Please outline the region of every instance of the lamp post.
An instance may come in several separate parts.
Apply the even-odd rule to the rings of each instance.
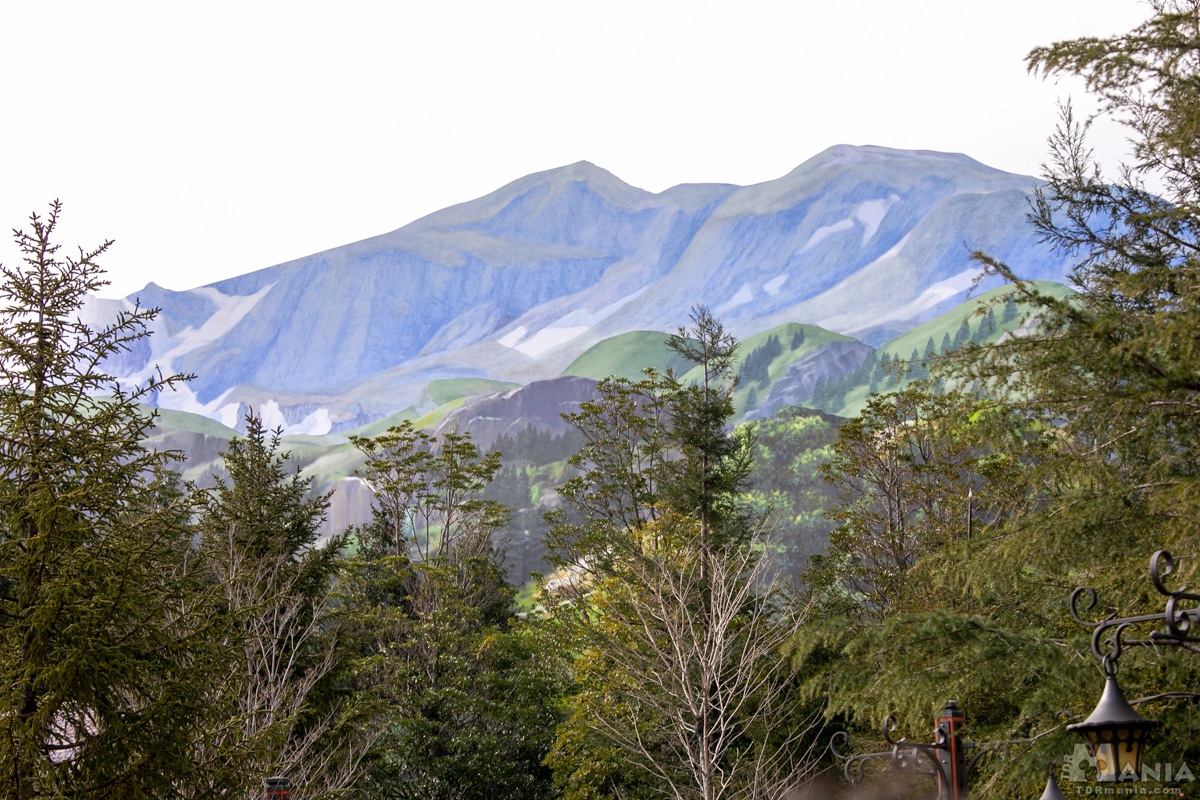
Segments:
[[[1070,613],[1077,624],[1092,628],[1091,650],[1101,664],[1105,677],[1105,687],[1095,710],[1083,721],[1066,727],[1080,734],[1097,763],[1098,781],[1107,783],[1139,780],[1142,756],[1149,733],[1161,723],[1141,716],[1126,699],[1117,681],[1118,662],[1126,647],[1172,645],[1193,647],[1200,643],[1200,597],[1186,588],[1168,589],[1167,579],[1176,572],[1176,564],[1168,552],[1160,549],[1151,557],[1149,571],[1155,589],[1167,599],[1163,612],[1119,618],[1113,613],[1095,622],[1084,618],[1095,607],[1098,593],[1091,586],[1078,587],[1070,597]],[[889,716],[882,733],[892,750],[856,755],[845,754],[837,749],[849,740],[844,732],[835,733],[829,746],[834,756],[843,763],[843,774],[852,783],[859,783],[866,760],[890,758],[890,771],[931,776],[936,780],[938,800],[965,800],[967,782],[976,764],[985,753],[1032,740],[1016,740],[987,744],[965,742],[960,732],[965,717],[954,701],[948,701],[935,723],[934,742],[930,744],[891,739],[895,720]],[[1051,772],[1040,800],[1064,800],[1064,796]],[[1155,627],[1140,638],[1127,638],[1127,634],[1143,630],[1148,626]],[[968,761],[967,750],[979,751]]]
[[[831,753],[843,763],[843,775],[852,783],[860,783],[864,764],[869,760],[890,759],[890,764],[885,769],[904,774],[933,776],[937,787],[937,800],[965,800],[967,796],[967,783],[976,765],[984,755],[997,750],[1005,750],[1013,744],[1028,743],[1027,739],[988,743],[965,742],[961,731],[965,722],[965,716],[955,701],[949,699],[935,721],[934,740],[932,744],[892,739],[892,733],[895,729],[895,720],[891,716],[886,720],[883,731],[884,738],[892,746],[891,750],[850,756],[838,749],[849,740],[845,732],[835,733],[829,745]],[[978,751],[968,760],[967,752]],[[1044,796],[1045,800],[1053,800],[1054,795]]]
[[[291,786],[288,777],[276,776],[264,778],[264,794],[265,800],[289,800]]]
[[[1170,590],[1165,581],[1176,569],[1175,562],[1165,550],[1159,550],[1150,559],[1150,575],[1156,590],[1167,598],[1165,611],[1158,613],[1119,618],[1113,613],[1097,621],[1086,620],[1080,610],[1080,599],[1087,597],[1086,613],[1095,607],[1098,593],[1091,587],[1079,587],[1072,593],[1070,604],[1071,615],[1078,624],[1093,628],[1091,647],[1093,654],[1100,660],[1105,676],[1105,687],[1098,705],[1085,721],[1067,727],[1082,736],[1097,764],[1099,782],[1135,781],[1140,778],[1141,759],[1149,732],[1160,724],[1156,721],[1142,717],[1126,700],[1116,678],[1118,662],[1126,646],[1181,645],[1200,642],[1200,637],[1193,635],[1193,625],[1200,623],[1200,607],[1184,607],[1183,603],[1200,603],[1200,595],[1189,593],[1187,589]],[[1151,624],[1155,626],[1147,638],[1124,640],[1127,633]]]

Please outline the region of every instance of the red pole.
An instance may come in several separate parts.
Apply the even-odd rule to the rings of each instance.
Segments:
[[[966,772],[962,736],[959,730],[964,722],[964,715],[954,701],[947,701],[941,715],[937,720],[935,735],[941,769],[938,775],[939,800],[966,800]]]
[[[290,781],[287,777],[277,776],[264,779],[265,795],[265,800],[289,800],[290,794]]]

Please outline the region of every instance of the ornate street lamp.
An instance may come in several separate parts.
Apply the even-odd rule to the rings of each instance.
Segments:
[[[1087,596],[1086,612],[1095,607],[1097,595],[1093,587],[1079,587],[1072,593],[1070,604],[1071,615],[1078,624],[1094,628],[1091,643],[1092,652],[1101,662],[1106,678],[1105,687],[1098,705],[1085,721],[1067,727],[1082,736],[1097,762],[1098,780],[1102,782],[1134,781],[1139,779],[1143,751],[1150,730],[1158,726],[1158,722],[1141,716],[1127,701],[1116,680],[1118,661],[1125,647],[1163,644],[1176,645],[1200,642],[1192,633],[1192,626],[1200,621],[1200,608],[1182,608],[1181,602],[1200,602],[1200,595],[1190,594],[1187,589],[1169,590],[1164,580],[1175,571],[1175,562],[1165,550],[1159,550],[1150,560],[1150,575],[1157,591],[1168,598],[1165,612],[1117,619],[1115,613],[1095,622],[1085,620],[1080,612],[1079,600]],[[1165,628],[1151,631],[1147,639],[1124,641],[1126,632],[1151,624],[1165,623]]]
[[[1135,781],[1139,779],[1142,755],[1149,731],[1160,725],[1158,721],[1143,717],[1127,702],[1116,680],[1114,665],[1113,671],[1107,674],[1105,687],[1098,705],[1084,722],[1067,726],[1067,730],[1079,732],[1087,744],[1089,751],[1096,760],[1099,782]]]
[[[894,740],[895,720],[890,715],[884,723],[883,737],[892,746],[891,750],[851,756],[839,750],[839,745],[845,745],[849,738],[844,731],[835,733],[829,745],[831,753],[843,763],[843,774],[850,783],[859,783],[863,776],[863,768],[866,761],[885,758],[891,760],[886,770],[903,774],[933,776],[936,782],[938,800],[964,800],[967,796],[967,782],[979,760],[985,755],[996,750],[1007,750],[1011,745],[1029,743],[1028,739],[1006,741],[994,743],[980,743],[964,741],[961,731],[966,718],[955,701],[949,700],[935,720],[934,743],[910,742],[906,739]],[[968,751],[976,751],[972,758],[967,758]]]
[[[291,786],[290,781],[287,777],[279,776],[274,776],[264,779],[264,792],[265,800],[289,800]]]

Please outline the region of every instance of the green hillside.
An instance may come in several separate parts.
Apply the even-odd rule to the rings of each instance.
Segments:
[[[664,373],[668,368],[677,370],[687,364],[666,346],[667,333],[656,331],[634,331],[609,338],[595,344],[564,369],[561,375],[583,377],[598,380],[611,376],[636,380],[641,378],[643,369],[652,368]]]
[[[345,436],[356,435],[362,437],[372,437],[384,432],[390,427],[397,425],[404,421],[415,420],[418,415],[414,408],[410,407],[378,420],[345,432]]]
[[[1025,316],[1024,312],[1018,313],[1014,319],[1008,320],[1003,319],[1006,298],[1015,292],[1011,287],[1002,287],[983,293],[978,297],[963,303],[948,312],[901,335],[884,344],[878,349],[878,353],[906,359],[916,350],[922,355],[931,338],[940,352],[940,346],[946,336],[950,337],[952,342],[964,321],[975,330],[980,321],[985,319],[988,307],[1001,316],[995,320],[994,333],[983,341],[993,341],[1005,332],[1015,329]],[[1072,290],[1061,284],[1044,281],[1033,282],[1038,290],[1048,295],[1061,298],[1073,294]]]
[[[236,435],[236,431],[224,425],[217,421],[201,415],[182,411],[161,408],[154,409],[157,413],[156,426],[173,431],[193,433],[228,440]]]
[[[776,381],[785,375],[791,365],[815,348],[833,341],[852,341],[852,337],[835,333],[814,325],[794,323],[787,323],[746,338],[739,343],[738,358],[739,385],[734,396],[735,412],[739,415],[754,407]],[[700,380],[700,373],[695,369],[685,376],[685,380]]]
[[[831,386],[823,397],[814,399],[814,405],[828,412],[847,417],[857,415],[865,406],[870,392],[892,391],[928,374],[925,361],[972,343],[989,344],[1022,327],[1029,313],[1028,307],[1019,301],[1012,287],[1001,287],[984,293],[955,307],[948,312],[882,344],[861,368],[846,376],[837,386]],[[1075,293],[1068,287],[1054,282],[1039,281],[1032,284],[1040,291],[1054,297],[1066,297]]]
[[[458,400],[469,397],[485,395],[508,391],[520,387],[517,383],[479,378],[461,378],[457,379],[445,379],[431,381],[426,387],[425,392],[435,404],[440,406]]]

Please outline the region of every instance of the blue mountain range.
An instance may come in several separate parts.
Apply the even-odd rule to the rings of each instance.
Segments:
[[[354,427],[417,403],[433,380],[474,377],[524,384],[557,376],[572,360],[602,339],[635,330],[674,330],[697,303],[709,306],[741,338],[786,322],[812,324],[876,345],[964,301],[978,273],[970,251],[983,250],[1030,278],[1063,281],[1067,267],[1062,257],[1040,246],[1024,220],[1035,179],[992,169],[962,154],[836,145],[778,179],[755,185],[685,184],[657,193],[646,193],[587,161],[523,177],[484,197],[436,212],[395,231],[188,291],[169,291],[152,284],[122,301],[94,300],[88,316],[111,316],[116,305],[153,305],[163,309],[153,336],[109,366],[124,380],[142,380],[155,369],[196,374],[187,389],[157,398],[160,406],[204,414],[233,427],[249,405],[293,433],[323,433]]]

